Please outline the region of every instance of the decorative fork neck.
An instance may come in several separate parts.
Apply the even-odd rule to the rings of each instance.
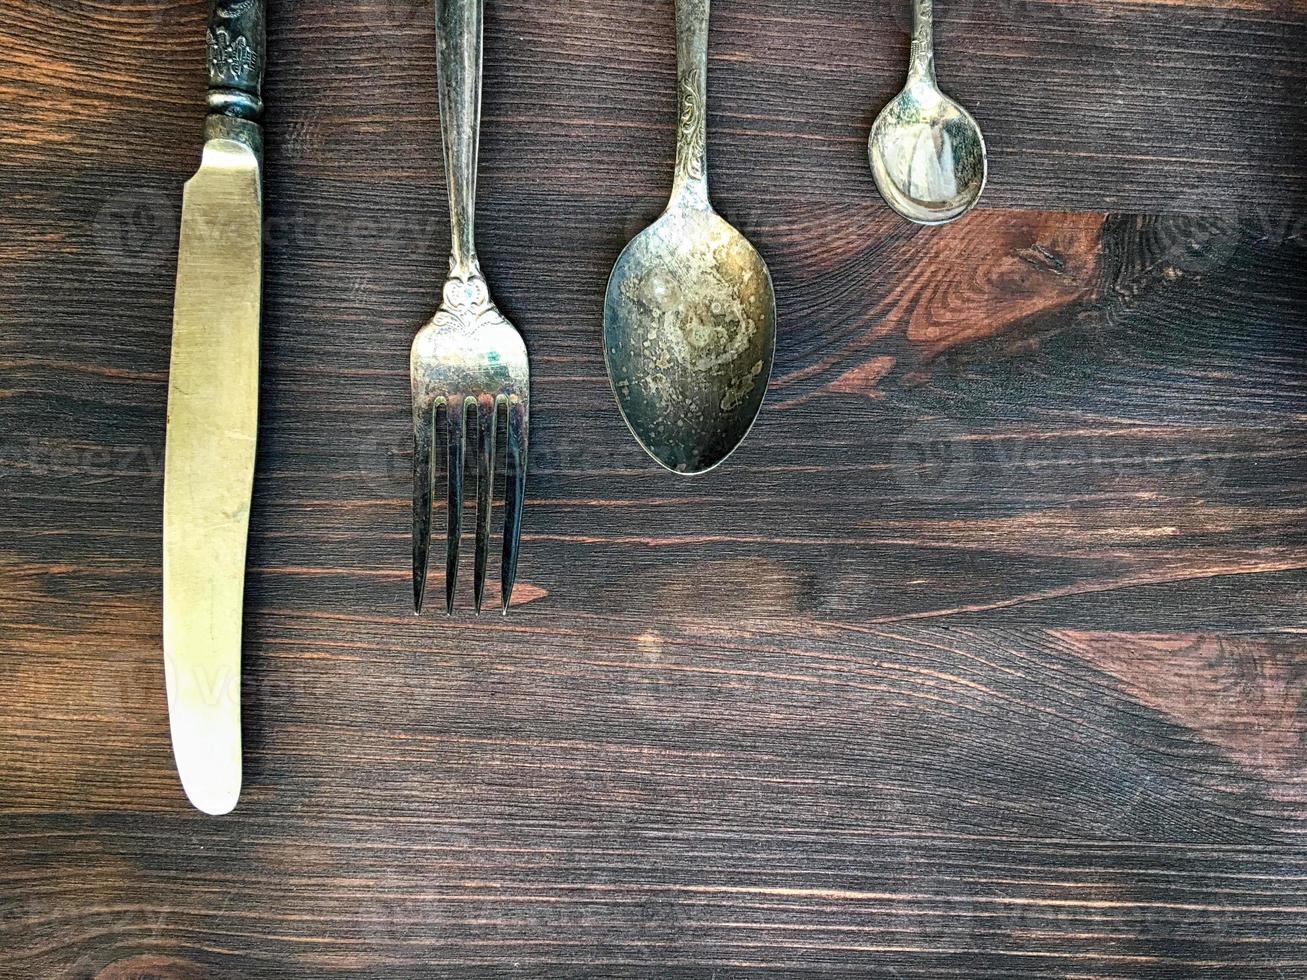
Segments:
[[[468,259],[461,259],[451,255],[450,266],[450,275],[443,287],[443,308],[453,313],[478,315],[493,306],[490,299],[489,288],[475,255]]]

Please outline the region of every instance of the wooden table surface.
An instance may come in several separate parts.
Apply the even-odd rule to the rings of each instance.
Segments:
[[[984,125],[992,176],[982,209],[947,229],[909,227],[878,200],[864,155],[870,121],[902,82],[907,2],[718,0],[714,10],[711,125],[716,200],[766,255],[778,287],[779,349],[769,400],[749,441],[721,471],[692,482],[656,470],[619,419],[601,360],[605,276],[626,240],[661,210],[673,158],[673,49],[670,2],[490,0],[480,220],[484,266],[532,349],[534,449],[519,590],[511,617],[414,618],[410,610],[407,346],[436,303],[448,244],[430,7],[419,0],[271,1],[262,441],[252,526],[244,684],[247,786],[236,814],[211,820],[186,806],[170,756],[160,648],[160,474],[179,190],[198,162],[204,97],[203,0],[17,0],[0,19],[0,967],[4,976],[366,975],[472,977],[1270,977],[1307,977],[1307,289],[1305,270],[1307,4],[1300,0],[948,0],[938,13],[940,79]]]

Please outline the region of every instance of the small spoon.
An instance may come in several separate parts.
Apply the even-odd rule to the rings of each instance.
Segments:
[[[869,154],[877,186],[888,204],[903,217],[920,224],[935,225],[955,220],[975,206],[981,196],[988,176],[985,142],[976,120],[963,108],[940,91],[935,80],[933,40],[933,0],[915,0],[914,27],[910,66],[906,87],[882,111],[873,126],[869,141]]]
[[[622,415],[641,446],[662,466],[680,474],[700,474],[717,466],[743,441],[759,412],[771,373],[775,346],[776,312],[772,280],[763,259],[744,237],[711,209],[707,182],[706,87],[710,0],[676,0],[679,113],[677,160],[670,204],[659,219],[629,242],[612,271],[606,295],[604,337],[606,366]]]

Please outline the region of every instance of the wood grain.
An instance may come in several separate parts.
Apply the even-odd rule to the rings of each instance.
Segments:
[[[940,79],[985,125],[994,176],[981,211],[942,230],[904,226],[877,199],[864,156],[870,119],[902,81],[907,11],[863,3],[717,0],[712,59],[714,189],[720,208],[768,258],[781,307],[776,374],[760,423],[729,467],[695,482],[660,475],[617,417],[598,346],[604,282],[620,247],[661,209],[671,165],[674,103],[670,4],[489,3],[480,226],[484,259],[501,307],[526,330],[536,379],[532,472],[518,596],[510,618],[415,619],[408,611],[407,348],[436,302],[446,243],[430,13],[426,0],[271,5],[263,422],[251,545],[245,679],[246,794],[235,816],[213,821],[187,809],[171,764],[159,643],[159,504],[177,206],[201,138],[204,4],[190,0],[25,0],[0,19],[0,435],[0,976],[18,976],[872,977],[1281,978],[1307,976],[1307,429],[1303,78],[1307,11],[1298,0],[952,0],[939,7]]]

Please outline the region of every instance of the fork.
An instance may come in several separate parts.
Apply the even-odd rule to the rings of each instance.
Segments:
[[[501,418],[507,442],[501,589],[502,610],[507,613],[516,576],[527,467],[529,423],[529,370],[527,349],[520,333],[495,307],[475,252],[474,227],[482,77],[483,0],[436,0],[441,124],[450,207],[451,243],[450,270],[439,311],[417,334],[410,355],[415,444],[413,556],[415,612],[422,612],[429,565],[434,492],[433,457],[442,450],[448,459],[447,496],[446,612],[453,613],[462,529],[464,468],[470,415],[474,415],[477,475],[474,592],[476,612],[482,609],[489,550],[497,434]]]

